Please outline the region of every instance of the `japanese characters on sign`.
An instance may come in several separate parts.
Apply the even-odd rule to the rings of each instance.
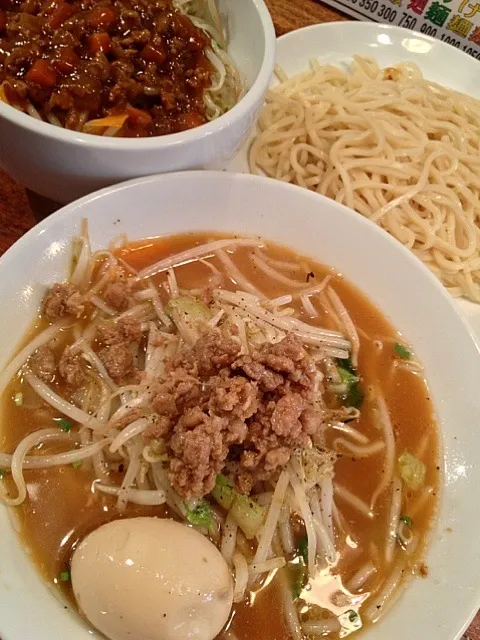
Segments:
[[[480,0],[324,0],[325,3],[353,16],[361,19],[388,24],[393,24],[423,33],[434,37],[462,50],[480,61]]]

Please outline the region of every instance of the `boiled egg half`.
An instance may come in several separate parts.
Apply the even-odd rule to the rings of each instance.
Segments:
[[[71,577],[74,594],[80,609],[93,626],[111,640],[214,640],[225,624],[230,614],[233,598],[233,584],[229,567],[217,548],[199,532],[183,524],[167,519],[141,517],[114,521],[100,527],[88,535],[75,550],[71,564]]]

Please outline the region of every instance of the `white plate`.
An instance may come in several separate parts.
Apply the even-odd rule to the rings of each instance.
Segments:
[[[480,504],[478,497],[480,478],[478,427],[480,423],[480,353],[454,302],[430,272],[406,249],[378,227],[338,203],[308,191],[272,179],[212,172],[192,172],[140,179],[99,192],[58,211],[25,235],[0,259],[0,297],[5,309],[0,315],[0,368],[4,365],[34,317],[46,285],[65,278],[69,268],[72,235],[78,233],[82,217],[88,218],[94,249],[105,247],[113,236],[126,232],[131,239],[196,229],[257,234],[281,242],[339,269],[377,304],[412,345],[424,365],[442,436],[445,484],[440,506],[439,521],[433,533],[427,559],[429,578],[413,580],[398,603],[373,630],[361,636],[365,640],[453,640],[459,636],[480,604]],[[47,589],[18,543],[5,508],[0,508],[0,637],[4,640],[92,640],[92,634]],[[392,285],[402,272],[403,291]]]
[[[297,74],[307,69],[311,59],[316,58],[323,62],[338,65],[346,69],[351,62],[354,54],[374,56],[382,67],[405,61],[410,61],[416,63],[427,79],[480,99],[480,62],[456,48],[439,40],[403,28],[367,22],[350,21],[315,25],[288,33],[277,40],[277,64],[289,75]],[[457,302],[479,339],[480,337],[480,305],[461,299]],[[252,137],[227,167],[228,171],[248,173],[247,150]]]

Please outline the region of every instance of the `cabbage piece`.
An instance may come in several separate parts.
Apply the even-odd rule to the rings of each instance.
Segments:
[[[165,312],[170,319],[174,322],[183,338],[192,343],[196,342],[200,336],[200,328],[213,317],[211,311],[205,304],[194,298],[189,296],[181,296],[170,300],[165,308]]]
[[[218,474],[216,478],[216,484],[214,488],[211,493],[212,497],[224,508],[229,511],[233,502],[235,491],[230,483],[226,477],[222,474]]]
[[[247,539],[252,539],[256,536],[264,522],[267,512],[267,508],[260,505],[257,502],[245,495],[235,492],[234,498],[230,512],[245,535]]]
[[[247,539],[251,539],[255,537],[263,524],[267,513],[267,508],[260,505],[253,499],[236,491],[226,477],[219,473],[216,479],[216,485],[210,495],[224,508],[229,511],[245,535]]]
[[[411,489],[416,490],[425,482],[426,466],[424,463],[408,452],[404,452],[398,459],[398,462],[401,478],[407,487]]]

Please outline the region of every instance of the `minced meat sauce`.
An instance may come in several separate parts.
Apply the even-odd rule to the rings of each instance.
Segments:
[[[178,132],[198,126],[206,122],[204,91],[211,86],[213,68],[205,54],[210,38],[186,16],[174,9],[171,0],[56,0],[0,0],[0,80],[6,102],[28,112],[29,105],[33,105],[43,118],[70,129],[82,130],[86,122],[108,116],[127,116],[118,135],[129,137],[155,136]]]

